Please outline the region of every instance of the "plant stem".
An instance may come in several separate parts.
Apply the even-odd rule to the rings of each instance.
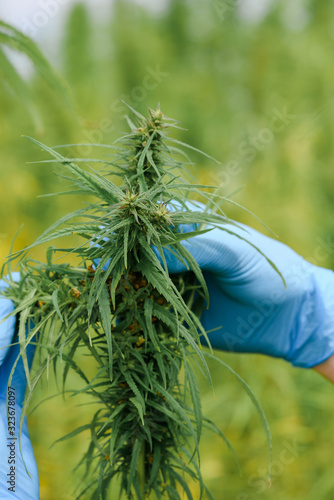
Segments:
[[[138,464],[138,472],[140,488],[141,493],[143,500],[145,497],[145,488],[146,484],[145,471],[145,441],[143,441],[140,452]]]

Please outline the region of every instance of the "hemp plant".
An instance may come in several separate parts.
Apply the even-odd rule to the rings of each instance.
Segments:
[[[85,476],[91,482],[77,495],[78,499],[90,493],[92,499],[106,499],[111,481],[118,476],[121,493],[129,499],[158,498],[180,499],[180,490],[185,492],[189,500],[193,498],[187,482],[188,478],[199,481],[201,499],[206,492],[213,499],[201,476],[199,444],[203,426],[210,428],[228,443],[217,426],[202,415],[200,395],[195,372],[200,368],[213,385],[204,355],[213,356],[201,348],[201,336],[211,347],[207,334],[200,321],[202,307],[209,307],[209,294],[201,269],[182,242],[217,227],[229,232],[232,223],[221,210],[214,212],[218,195],[201,190],[210,187],[191,183],[179,174],[187,169],[189,159],[179,146],[196,149],[168,136],[169,129],[178,126],[176,121],[168,118],[158,109],[145,117],[133,110],[135,123],[128,119],[131,131],[113,144],[114,151],[104,171],[84,170],[76,164],[81,160],[67,158],[58,152],[61,147],[51,148],[30,139],[53,157],[51,161],[62,165],[71,184],[70,189],[60,194],[79,194],[96,198],[83,208],[67,215],[51,226],[30,247],[9,256],[6,270],[17,257],[21,280],[16,282],[7,276],[9,287],[3,292],[17,306],[13,313],[20,316],[17,338],[28,382],[21,418],[21,425],[35,388],[44,373],[53,365],[56,375],[61,369],[64,392],[69,370],[73,370],[83,379],[83,388],[72,393],[84,393],[99,405],[91,421],[72,431],[67,438],[89,429],[91,436],[89,446],[80,463],[85,469]],[[75,234],[84,239],[80,246],[68,248],[48,247],[45,264],[29,258],[28,250],[35,246]],[[95,376],[89,379],[84,365],[75,355],[83,350],[88,351],[97,364]],[[170,252],[189,269],[181,274],[169,275],[165,252]],[[39,352],[31,372],[28,365],[26,350],[28,343],[36,345]],[[54,255],[75,254],[79,261],[78,266],[58,262]],[[207,200],[205,210],[196,202],[189,203],[189,196],[200,193]],[[259,403],[255,401],[263,421],[267,425]],[[109,180],[113,175],[121,179],[117,184]]]

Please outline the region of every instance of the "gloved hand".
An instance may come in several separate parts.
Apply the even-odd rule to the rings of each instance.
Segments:
[[[294,365],[307,368],[321,363],[334,353],[334,273],[330,270],[315,266],[306,261],[289,247],[240,223],[241,229],[231,225],[222,226],[257,246],[277,267],[285,278],[286,288],[279,275],[261,254],[247,242],[235,236],[216,228],[209,232],[184,241],[183,244],[196,260],[202,270],[208,286],[210,301],[209,309],[204,311],[201,318],[202,324],[207,331],[222,326],[219,330],[208,334],[212,347],[228,351],[263,353],[272,356],[286,359]],[[166,248],[165,253],[169,273],[177,273],[186,271],[185,266]],[[183,231],[191,231],[193,227],[184,226]],[[200,210],[190,203],[189,209]]]
[[[17,365],[11,383],[11,401],[15,401],[15,405],[9,407],[15,410],[14,419],[10,420],[13,430],[14,436],[12,436],[8,426],[6,407],[7,384],[9,375],[19,352],[19,345],[3,348],[13,342],[16,318],[12,316],[0,324],[0,451],[0,500],[14,499],[25,500],[39,500],[39,484],[37,467],[29,437],[26,416],[24,420],[21,439],[24,460],[31,476],[29,477],[24,466],[19,448],[18,435],[21,410],[27,383],[22,358]],[[0,295],[0,321],[14,310],[14,303]],[[34,352],[33,346],[28,346],[27,353],[29,364],[31,364]],[[0,279],[0,289],[6,288],[7,284]],[[13,273],[13,279],[19,281],[19,273]]]

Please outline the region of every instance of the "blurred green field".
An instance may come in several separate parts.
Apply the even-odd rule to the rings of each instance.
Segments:
[[[231,198],[256,214],[285,242],[308,259],[324,267],[333,267],[334,198],[333,137],[334,128],[333,69],[332,65],[334,5],[328,2],[301,0],[293,8],[290,1],[275,1],[265,16],[254,22],[227,1],[170,0],[167,9],[153,14],[128,0],[114,1],[111,18],[96,26],[85,6],[75,4],[63,29],[59,61],[51,61],[67,81],[80,117],[78,121],[37,75],[32,78],[31,91],[43,124],[43,130],[35,128],[29,115],[12,91],[0,79],[0,200],[0,257],[6,257],[12,239],[20,225],[24,224],[15,244],[17,250],[30,243],[48,226],[62,215],[81,206],[85,200],[79,197],[36,197],[46,193],[64,190],[65,182],[53,174],[53,164],[26,164],[46,157],[21,135],[32,136],[47,144],[88,143],[86,147],[70,148],[69,154],[90,159],[95,153],[89,142],[111,143],[126,129],[124,99],[143,113],[160,102],[163,113],[178,120],[189,131],[179,132],[179,138],[219,159],[221,166],[193,154],[202,183],[221,183],[224,196],[239,191]],[[251,386],[266,412],[273,436],[274,465],[271,488],[267,481],[269,461],[268,444],[259,416],[239,383],[223,367],[210,364],[216,391],[215,400],[205,381],[201,382],[204,413],[215,421],[235,447],[241,466],[241,477],[232,455],[223,443],[205,432],[202,443],[202,470],[207,483],[217,500],[315,500],[332,500],[334,489],[332,467],[334,398],[332,386],[311,371],[293,368],[283,361],[260,356],[219,353]],[[30,428],[39,467],[42,500],[74,500],[74,492],[81,475],[73,470],[85,447],[84,436],[49,447],[55,440],[90,418],[91,406],[76,407],[79,401],[57,397],[40,406],[30,417]],[[250,214],[231,204],[225,203],[228,215],[268,233]],[[34,403],[56,391],[54,380],[50,380],[49,389],[44,383]],[[33,257],[44,261],[44,249],[33,249]],[[71,383],[79,384],[73,373]]]

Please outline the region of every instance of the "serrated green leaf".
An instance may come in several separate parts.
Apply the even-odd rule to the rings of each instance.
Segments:
[[[136,397],[142,408],[142,411],[144,415],[145,413],[145,402],[142,395],[138,389],[138,388],[131,375],[128,371],[124,371],[126,372],[123,372],[124,377],[129,386],[134,393]],[[144,421],[143,424],[144,426]]]
[[[79,427],[73,431],[58,439],[54,442],[53,443],[50,448],[54,446],[55,444],[71,438],[77,435],[86,430],[90,429],[91,425],[92,424],[86,424],[84,425]]]
[[[129,401],[135,406],[138,411],[140,419],[144,427],[145,424],[144,419],[144,417],[143,406],[138,397],[136,396],[137,397],[133,397],[129,398]]]
[[[150,473],[150,476],[146,486],[147,491],[156,480],[158,475],[158,473],[159,469],[161,464],[160,465],[161,453],[161,447],[159,442],[155,442],[153,452],[153,460]]]
[[[159,353],[161,350],[160,343],[152,323],[153,309],[153,301],[149,298],[145,300],[144,305],[144,310],[145,322],[148,334],[150,338],[150,339],[156,348]],[[137,314],[139,318],[139,323],[140,321],[140,316],[137,312]]]
[[[196,378],[189,363],[186,363],[185,366],[191,397],[196,421],[197,437],[198,442],[201,436],[202,430],[202,418],[201,397]]]
[[[101,321],[105,334],[107,341],[109,361],[110,378],[112,381],[113,356],[113,343],[111,329],[112,324],[111,321],[111,312],[109,298],[109,294],[108,289],[106,283],[102,289],[101,293],[98,297],[99,311],[100,311]]]
[[[139,456],[143,440],[141,438],[137,438],[134,445],[132,453],[131,461],[130,465],[128,482],[127,493],[129,496],[130,492],[131,486],[133,482],[136,472],[138,465]]]
[[[57,288],[52,294],[52,301],[56,311],[61,321],[64,321],[59,307],[58,300],[58,294],[59,290]]]
[[[171,394],[160,385],[156,384],[157,387],[162,396],[166,398],[167,402],[170,406],[175,412],[183,420],[190,432],[194,440],[195,446],[196,451],[199,459],[200,457],[198,445],[198,440],[196,435],[192,424],[186,412]]]

